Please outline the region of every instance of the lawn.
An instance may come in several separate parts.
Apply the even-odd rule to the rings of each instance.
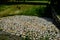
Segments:
[[[29,5],[25,4],[22,4],[18,5],[0,5],[0,17],[6,16],[17,15],[25,15],[36,16],[40,16],[42,15],[39,15],[44,13],[44,9],[47,7],[44,5]]]

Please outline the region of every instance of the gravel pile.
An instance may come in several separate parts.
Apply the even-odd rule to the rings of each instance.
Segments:
[[[26,16],[20,15],[22,16],[15,15],[17,16],[4,17],[0,19],[0,30],[3,30],[1,31],[5,32],[12,34],[10,35],[15,35],[20,37],[20,39],[19,40],[60,40],[60,32],[52,22],[53,20],[46,18],[41,18],[34,16]],[[16,38],[18,37],[14,38],[16,39],[12,38],[12,39],[13,40],[17,40]],[[0,33],[1,34],[3,33],[0,32]],[[11,40],[11,39],[7,39],[10,40]],[[7,33],[5,33],[5,34],[6,34]],[[11,38],[11,37],[10,36],[10,38]]]

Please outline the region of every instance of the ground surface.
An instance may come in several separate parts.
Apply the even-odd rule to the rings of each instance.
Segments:
[[[47,6],[43,5],[32,5],[22,4],[18,5],[20,4],[16,5],[0,5],[0,17],[12,15],[31,15],[29,16],[33,15],[38,16],[40,14],[43,14],[44,10],[44,8]],[[38,14],[38,13],[40,9],[40,13]],[[40,15],[40,16],[41,16],[42,15]]]
[[[0,18],[0,34],[1,36],[0,37],[1,39],[0,40],[3,40],[4,39],[5,40],[6,39],[6,40],[17,40],[18,39],[18,40],[60,40],[60,31],[56,28],[56,26],[52,23],[54,21],[48,18],[40,18],[36,16],[24,16],[24,15],[19,15],[19,16],[17,15],[16,16],[3,17],[3,18]],[[2,35],[4,35],[2,36]],[[2,38],[3,37],[3,38]]]

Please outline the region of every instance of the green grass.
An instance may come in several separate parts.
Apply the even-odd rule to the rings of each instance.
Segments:
[[[0,17],[8,16],[15,15],[24,15],[37,16],[42,16],[43,13],[44,15],[44,8],[47,6],[43,5],[45,6],[41,5],[30,5],[22,4],[20,5],[4,5],[0,6]]]

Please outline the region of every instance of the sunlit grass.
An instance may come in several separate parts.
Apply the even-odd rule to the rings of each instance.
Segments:
[[[43,5],[45,6],[41,5],[28,5],[22,4],[20,5],[2,5],[0,8],[0,17],[12,15],[28,15],[35,16],[39,16],[39,14],[42,14],[44,12],[44,8],[47,6]],[[40,9],[40,13],[39,11]]]

